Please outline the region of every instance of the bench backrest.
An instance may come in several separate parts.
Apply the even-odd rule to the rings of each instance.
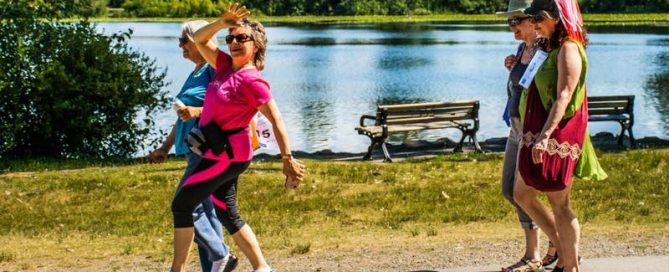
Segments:
[[[593,115],[626,114],[632,116],[633,112],[634,99],[636,97],[633,95],[628,95],[624,96],[588,96],[588,114],[592,116]]]
[[[377,107],[376,125],[380,125],[385,118],[385,124],[393,125],[431,123],[436,122],[450,121],[471,120],[478,123],[478,111],[480,106],[478,100],[464,100],[466,101],[443,102],[416,103],[412,104],[386,105],[381,105]]]

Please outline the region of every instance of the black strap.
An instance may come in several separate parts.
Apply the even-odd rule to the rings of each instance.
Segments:
[[[229,136],[236,134],[246,129],[246,127],[242,127],[229,130],[222,130],[213,120],[201,128],[203,134],[206,139],[205,149],[211,149],[213,154],[218,155],[225,151],[230,159],[234,158],[234,156],[231,145],[229,141]]]

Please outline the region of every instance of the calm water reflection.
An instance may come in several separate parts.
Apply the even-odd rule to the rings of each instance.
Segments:
[[[267,54],[267,65],[263,74],[268,80],[289,127],[294,148],[307,151],[330,149],[335,151],[362,152],[368,144],[368,139],[355,133],[354,129],[361,114],[371,113],[377,104],[476,99],[481,100],[481,139],[508,135],[508,129],[500,118],[506,101],[505,82],[508,72],[502,67],[503,57],[514,52],[517,44],[504,26],[496,25],[429,24],[340,25],[333,26],[311,25],[300,26],[270,25],[267,29],[270,43]],[[603,27],[591,28],[591,46],[588,50],[590,65],[588,77],[589,95],[633,94],[637,96],[635,134],[640,137],[652,135],[667,138],[669,134],[669,111],[665,105],[669,102],[669,27]],[[130,45],[156,58],[158,65],[168,68],[169,92],[175,95],[193,66],[181,57],[181,51],[176,44],[181,25],[169,23],[103,23],[98,27],[108,33],[130,28],[136,31]],[[459,136],[456,130],[421,132],[420,137],[427,139]],[[618,132],[617,123],[592,123],[591,133],[602,131]],[[171,111],[157,115],[160,126],[167,127],[175,120]]]

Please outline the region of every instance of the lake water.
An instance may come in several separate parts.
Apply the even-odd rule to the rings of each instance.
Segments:
[[[500,25],[470,25],[424,23],[420,24],[346,25],[323,26],[313,25],[267,25],[269,42],[266,66],[262,74],[270,83],[273,94],[286,121],[294,150],[315,151],[328,149],[338,152],[364,152],[369,143],[369,139],[354,132],[361,114],[373,113],[378,104],[476,99],[481,101],[479,139],[508,136],[508,129],[501,119],[506,100],[505,86],[508,73],[502,64],[505,56],[515,52],[517,45],[507,27]],[[589,95],[636,95],[634,132],[636,137],[655,136],[665,138],[669,136],[669,45],[669,26],[661,27],[603,27],[590,29],[591,46],[587,50],[590,65],[587,77]],[[180,34],[180,23],[99,23],[98,28],[105,33],[112,33],[131,28],[135,31],[130,45],[156,59],[159,66],[167,68],[167,80],[172,83],[166,87],[170,94],[175,95],[195,65],[182,58],[177,39]],[[429,140],[444,137],[459,137],[459,130],[423,131],[418,137]],[[601,131],[619,132],[619,124],[611,122],[589,124],[592,135]],[[176,118],[173,112],[167,111],[156,116],[159,127],[169,128]]]

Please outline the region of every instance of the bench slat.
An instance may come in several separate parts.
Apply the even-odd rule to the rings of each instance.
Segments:
[[[605,109],[589,109],[588,112],[589,115],[611,115],[626,114],[629,112],[625,109],[619,109],[607,108]]]
[[[414,124],[408,125],[398,125],[388,126],[388,132],[392,133],[415,131],[430,129],[455,128],[463,126],[468,126],[468,124],[462,124],[455,122],[450,122],[439,122],[431,123],[423,125]],[[359,131],[365,131],[370,133],[374,135],[378,135],[382,134],[383,130],[382,126],[374,126],[372,127],[357,127],[356,130]]]
[[[629,101],[633,99],[635,97],[632,95],[627,96],[623,95],[624,96],[588,96],[588,100],[589,102],[606,101]]]
[[[592,102],[588,101],[588,107],[591,108],[621,108],[626,109],[630,106],[629,105],[628,101],[604,101]]]
[[[411,104],[393,105],[381,105],[377,107],[380,109],[386,109],[390,112],[391,111],[397,111],[417,109],[442,108],[456,107],[469,106],[473,106],[479,102],[475,100],[463,100],[465,101],[445,102],[418,103]]]
[[[475,107],[455,107],[453,108],[441,108],[435,109],[413,110],[391,111],[388,112],[388,117],[401,116],[414,116],[437,115],[447,114],[460,113],[470,113],[474,112]]]
[[[604,115],[590,115],[588,121],[623,121],[631,119],[628,115],[624,114],[608,114]]]
[[[388,125],[397,125],[417,123],[427,123],[447,121],[454,121],[471,119],[472,118],[467,116],[469,115],[464,114],[460,115],[451,115],[435,116],[419,117],[415,117],[396,119],[388,119],[387,122]]]

